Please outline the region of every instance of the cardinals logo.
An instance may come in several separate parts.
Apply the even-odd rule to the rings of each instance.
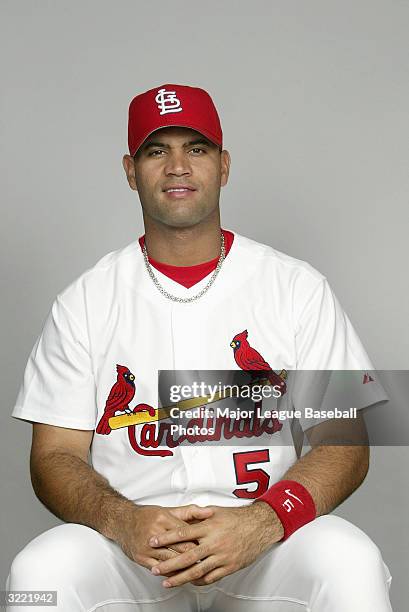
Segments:
[[[243,422],[225,417],[217,419],[214,434],[198,435],[183,434],[175,436],[169,417],[173,405],[160,408],[156,408],[144,403],[137,404],[132,410],[129,406],[135,395],[135,377],[128,367],[116,364],[117,378],[111,389],[105,404],[104,412],[96,428],[96,434],[109,435],[113,429],[127,428],[130,445],[137,454],[166,457],[174,455],[172,450],[186,440],[190,443],[221,440],[227,437],[259,437],[265,434],[271,435],[281,430],[282,425],[276,418],[270,417],[262,419],[256,417],[250,422]],[[236,362],[242,370],[252,371],[252,379],[267,378],[272,385],[278,387],[282,396],[286,391],[287,372],[283,369],[278,375],[256,350],[250,346],[247,340],[247,329],[233,338],[231,344]],[[209,399],[205,398],[197,398],[200,406]],[[160,446],[168,447],[161,450]]]
[[[152,407],[145,404],[140,404],[131,410],[129,404],[135,396],[135,377],[128,367],[117,364],[116,368],[117,372],[117,379],[112,387],[107,400],[103,414],[96,428],[96,433],[104,435],[110,434],[111,430],[109,419],[114,416],[117,411],[124,412],[128,414],[132,414],[144,410],[148,410],[151,416],[155,416],[155,411]]]
[[[234,358],[237,364],[242,370],[255,372],[252,375],[253,378],[259,378],[260,374],[255,373],[263,371],[272,385],[279,387],[282,397],[286,391],[286,385],[285,380],[287,376],[286,370],[281,370],[279,374],[276,373],[257,350],[251,347],[247,339],[249,331],[245,330],[242,333],[236,334],[230,344],[234,352]]]

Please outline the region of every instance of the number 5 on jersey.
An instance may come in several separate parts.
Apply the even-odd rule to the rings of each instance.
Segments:
[[[270,462],[269,449],[258,450],[233,453],[233,458],[237,484],[240,485],[256,483],[257,487],[253,490],[253,487],[248,487],[237,488],[232,492],[237,498],[255,499],[265,493],[269,487],[270,477],[268,473],[261,468],[255,467],[248,467],[254,464],[265,463]]]

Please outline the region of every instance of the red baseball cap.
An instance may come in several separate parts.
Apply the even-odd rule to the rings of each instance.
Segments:
[[[129,154],[133,156],[148,136],[158,129],[172,126],[185,127],[198,131],[215,144],[222,146],[222,130],[218,114],[210,95],[203,89],[189,86],[172,84],[167,84],[154,88],[134,97],[129,106],[128,135]]]

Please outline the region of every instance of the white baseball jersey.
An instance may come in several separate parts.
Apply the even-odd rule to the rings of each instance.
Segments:
[[[187,304],[171,301],[160,293],[148,275],[138,240],[104,257],[58,295],[29,358],[13,417],[68,428],[101,431],[94,435],[91,448],[91,461],[94,468],[108,479],[111,485],[129,499],[142,504],[181,505],[191,503],[232,506],[250,502],[278,480],[298,457],[289,441],[289,421],[279,426],[275,432],[265,435],[265,444],[243,446],[243,439],[229,440],[230,446],[210,446],[193,439],[187,444],[180,445],[180,436],[171,433],[158,421],[151,423],[145,411],[145,422],[129,425],[129,412],[158,407],[158,370],[240,370],[231,343],[233,338],[247,330],[247,343],[275,370],[373,370],[372,365],[348,318],[343,311],[324,276],[309,265],[234,232],[234,241],[214,284],[199,300]],[[210,275],[188,289],[155,269],[159,282],[169,293],[182,297],[194,296],[208,283]],[[367,374],[369,384],[360,384],[358,409],[386,398],[382,387]]]

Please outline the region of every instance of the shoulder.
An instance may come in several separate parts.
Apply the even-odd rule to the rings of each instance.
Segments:
[[[109,301],[109,296],[114,294],[119,286],[129,283],[136,273],[140,248],[138,239],[119,249],[109,252],[98,260],[94,265],[87,269],[78,277],[64,288],[56,297],[56,302],[62,303],[66,310],[74,314],[79,311],[88,309],[91,304],[96,304],[100,300]]]
[[[258,270],[261,275],[267,275],[273,280],[287,285],[292,285],[296,284],[302,286],[306,289],[309,287],[312,289],[316,288],[326,280],[325,276],[310,264],[304,260],[298,259],[276,249],[271,246],[254,240],[236,233],[235,234],[235,240],[237,240],[237,246],[241,253],[241,257],[251,263],[254,270]]]

